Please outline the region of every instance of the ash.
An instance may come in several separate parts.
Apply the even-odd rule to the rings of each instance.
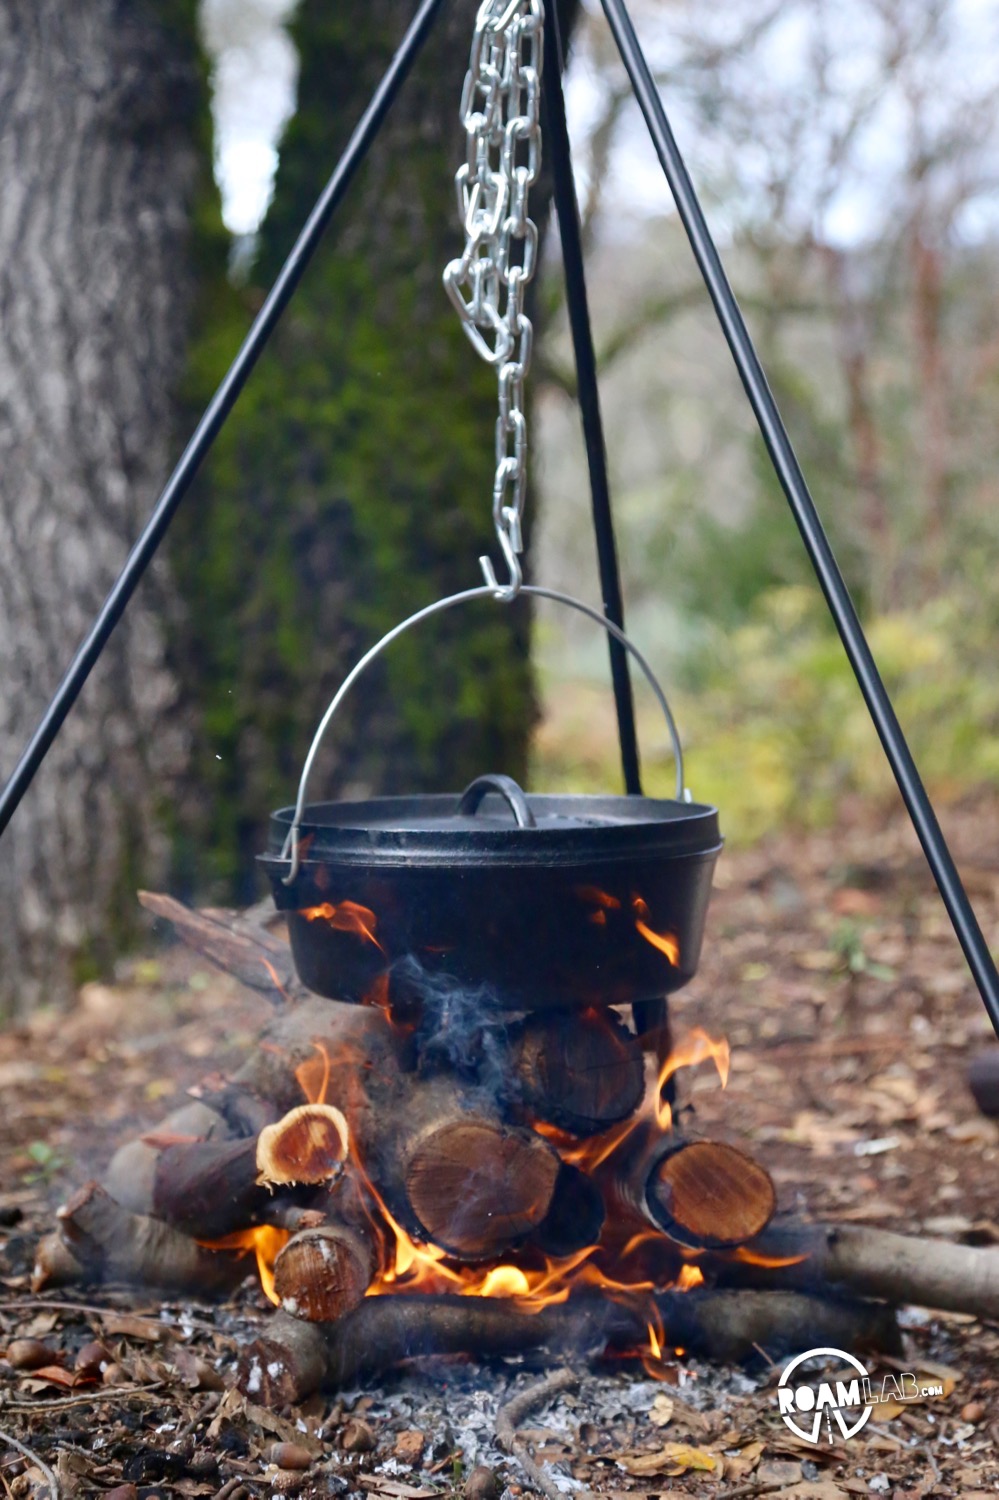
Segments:
[[[721,1369],[691,1361],[667,1368],[668,1381],[652,1380],[639,1371],[581,1372],[578,1386],[540,1402],[519,1424],[519,1431],[556,1487],[568,1496],[589,1486],[569,1473],[569,1464],[587,1456],[613,1464],[613,1455],[646,1444],[658,1432],[650,1416],[654,1402],[665,1394],[682,1413],[716,1412],[755,1393],[768,1383],[766,1371],[756,1379],[737,1369]],[[484,1367],[473,1363],[445,1365],[438,1361],[383,1377],[379,1390],[351,1391],[340,1396],[343,1410],[361,1412],[380,1435],[379,1448],[392,1447],[391,1433],[416,1430],[427,1434],[426,1462],[457,1456],[465,1473],[480,1464],[496,1470],[505,1484],[524,1484],[517,1460],[497,1446],[497,1417],[501,1407],[551,1373],[551,1367],[525,1360],[501,1361]],[[412,1477],[412,1466],[391,1456],[374,1464],[374,1472],[390,1477]],[[507,1487],[501,1500],[516,1500]]]

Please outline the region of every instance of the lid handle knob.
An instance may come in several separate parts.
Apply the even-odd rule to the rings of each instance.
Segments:
[[[518,828],[536,828],[536,822],[523,790],[513,778],[502,774],[485,774],[472,781],[461,795],[456,810],[458,815],[470,815],[475,813],[486,795],[493,791],[502,796],[511,808]]]

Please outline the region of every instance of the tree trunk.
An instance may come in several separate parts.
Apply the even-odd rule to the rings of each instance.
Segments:
[[[220,892],[241,903],[255,891],[254,856],[262,847],[269,810],[290,798],[316,725],[339,679],[383,631],[423,604],[479,582],[478,555],[494,545],[491,516],[497,379],[470,347],[441,286],[442,269],[463,247],[452,179],[466,147],[457,114],[476,10],[473,0],[445,7],[327,240],[312,264],[268,355],[240,400],[195,506],[180,518],[176,539],[190,600],[214,599],[211,617],[196,617],[181,650],[188,690],[211,729],[197,750],[205,791],[200,843],[213,845]],[[348,699],[314,781],[317,797],[391,790],[455,791],[487,768],[522,776],[534,711],[525,605],[509,611],[480,601],[402,638]],[[303,0],[292,29],[301,60],[298,108],[281,147],[275,197],[263,227],[251,298],[269,285],[347,141],[414,13],[411,0]],[[531,201],[532,216],[543,225],[549,195],[541,182]]]
[[[196,198],[210,194],[208,153],[197,148],[204,104],[193,0],[0,1],[0,500],[0,779],[9,772],[122,563],[174,456],[171,418],[194,291],[189,225]],[[153,876],[164,861],[165,841],[157,815],[185,761],[185,736],[171,710],[175,694],[148,588],[127,613],[4,840],[0,866],[0,1011],[60,996],[83,971],[104,960],[130,920],[139,873]]]

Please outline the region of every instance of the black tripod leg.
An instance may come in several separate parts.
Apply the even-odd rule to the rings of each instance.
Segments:
[[[624,0],[601,0],[602,4],[661,163],[694,254],[775,469],[902,796],[994,1029],[999,1036],[999,975],[878,670],[859,619],[809,491],[739,306],[728,280]]]
[[[604,611],[613,624],[624,629],[623,600],[613,522],[595,356],[584,269],[579,212],[574,183],[562,80],[564,62],[556,2],[546,5],[544,78],[542,100],[545,137],[553,168],[554,198],[561,240],[568,312],[574,348],[578,393],[590,481],[592,511]],[[627,653],[619,642],[609,637],[610,662],[624,782],[627,794],[641,795],[639,754]]]

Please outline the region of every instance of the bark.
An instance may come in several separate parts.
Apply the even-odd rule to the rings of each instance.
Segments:
[[[717,1262],[716,1274],[730,1283],[805,1288],[828,1284],[862,1296],[885,1298],[898,1305],[907,1304],[968,1314],[987,1320],[999,1319],[999,1250],[901,1235],[880,1229],[857,1226],[804,1225],[791,1223],[772,1225],[733,1259]]]
[[[38,0],[30,5],[1,0],[0,25],[0,424],[0,776],[11,770],[85,630],[89,627],[169,469],[174,449],[172,418],[196,287],[189,229],[195,201],[208,202],[209,154],[198,149],[205,114],[193,0]],[[66,997],[80,965],[104,962],[129,926],[137,876],[161,870],[167,853],[161,813],[186,765],[186,736],[172,710],[176,693],[153,603],[168,590],[162,573],[125,616],[4,839],[0,871],[0,1010]]]
[[[64,1245],[81,1265],[81,1282],[118,1281],[134,1286],[208,1297],[231,1291],[251,1268],[244,1258],[206,1249],[187,1236],[159,1220],[125,1210],[95,1181],[82,1187],[58,1213],[60,1232]]]
[[[276,1196],[273,1189],[301,1184],[311,1188],[336,1178],[342,1172],[347,1130],[342,1114],[329,1105],[300,1105],[280,1120],[265,1127],[256,1139],[229,1141],[199,1141],[169,1145],[160,1151],[153,1176],[152,1214],[198,1240],[218,1240],[247,1227],[274,1222],[288,1205],[287,1194]]]
[[[395,1364],[418,1355],[468,1353],[480,1358],[510,1355],[543,1349],[560,1354],[635,1349],[645,1346],[652,1298],[625,1304],[602,1298],[582,1297],[529,1315],[503,1299],[422,1296],[370,1297],[337,1323],[306,1323],[279,1313],[270,1320],[264,1334],[245,1349],[239,1363],[238,1386],[251,1399],[277,1405],[300,1401],[319,1388],[344,1389],[373,1378]],[[901,1340],[891,1311],[878,1305],[791,1292],[770,1293],[700,1291],[660,1294],[653,1299],[666,1344],[719,1360],[741,1360],[764,1350],[771,1359],[825,1344],[901,1352]]]
[[[139,890],[139,903],[155,916],[171,923],[178,937],[189,947],[248,987],[262,993],[275,1002],[304,998],[306,991],[297,979],[282,916],[279,931],[273,931],[258,907],[247,913],[193,910],[168,895]],[[273,917],[273,904],[268,900],[265,906]]]

